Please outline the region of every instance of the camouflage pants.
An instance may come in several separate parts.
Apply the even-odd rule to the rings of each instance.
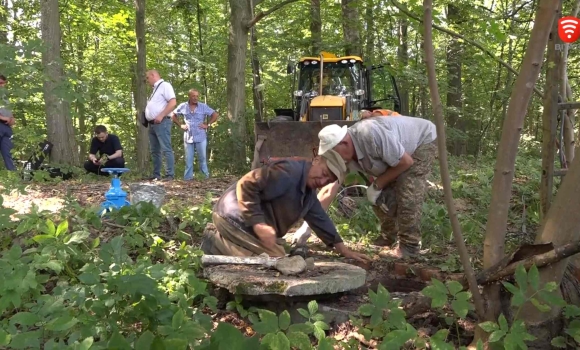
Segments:
[[[420,228],[422,208],[426,192],[426,179],[432,169],[433,161],[437,153],[437,143],[433,142],[419,146],[411,156],[414,162],[412,166],[404,172],[393,182],[387,185],[383,190],[373,209],[381,223],[381,233],[384,239],[393,243],[398,240],[400,246],[413,252],[417,252],[421,247],[421,235]]]

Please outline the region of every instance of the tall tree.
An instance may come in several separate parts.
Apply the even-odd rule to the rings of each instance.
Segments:
[[[136,38],[136,46],[137,60],[134,73],[135,86],[134,95],[134,100],[137,113],[136,128],[137,126],[137,167],[140,172],[147,171],[149,163],[149,140],[148,131],[140,122],[141,115],[144,111],[146,106],[147,95],[145,78],[146,70],[146,32],[145,27],[146,5],[146,0],[135,0],[136,16],[135,28]]]
[[[256,0],[253,4],[248,0],[229,0],[230,8],[230,20],[227,69],[227,100],[228,118],[234,123],[233,136],[236,140],[236,146],[233,151],[235,166],[239,168],[244,168],[246,164],[246,138],[247,130],[245,116],[245,100],[246,96],[245,92],[246,84],[245,73],[249,31],[258,21],[275,11],[290,3],[298,0],[286,0],[274,6],[269,10],[260,12],[253,17],[252,16],[253,11],[252,6],[257,6],[262,0]]]
[[[8,42],[8,35],[7,37],[8,29],[8,1],[6,0],[0,0],[0,44],[7,44]]]
[[[342,12],[343,34],[345,46],[345,55],[351,55],[362,56],[362,47],[360,38],[359,25],[360,20],[358,10],[358,0],[342,0]]]
[[[45,48],[42,53],[42,62],[44,69],[44,81],[43,86],[48,139],[54,146],[50,157],[55,163],[79,165],[79,153],[72,121],[70,114],[70,107],[69,102],[62,98],[62,92],[66,87],[66,83],[60,49],[61,43],[60,17],[58,0],[41,0],[41,28],[42,38],[45,44]]]
[[[311,52],[313,55],[317,55],[321,53],[322,47],[322,25],[320,4],[320,0],[310,0],[310,21],[311,43]]]
[[[463,136],[465,132],[465,118],[462,118],[463,95],[462,92],[462,44],[457,38],[451,37],[447,48],[447,96],[446,103],[447,105],[449,126],[457,130],[459,135],[453,139],[453,143],[451,149],[452,154],[458,156],[466,153],[466,142]],[[452,25],[457,25],[460,20],[460,11],[457,5],[447,4],[447,12],[448,22]]]
[[[399,22],[399,44],[397,52],[399,63],[400,71],[405,71],[408,67],[408,22],[407,18],[401,18]],[[400,79],[401,114],[408,115],[409,113],[409,85],[407,82],[406,76],[407,75],[403,74],[403,79]]]
[[[534,87],[539,75],[550,30],[558,8],[559,0],[540,0],[534,21],[534,25],[518,76],[517,76],[507,112],[503,125],[492,185],[492,196],[489,210],[484,243],[484,258],[483,265],[484,269],[489,268],[497,263],[504,257],[505,239],[511,191],[514,175],[515,162],[522,128],[527,109]],[[497,320],[500,311],[499,284],[484,287],[484,296],[488,305],[486,317],[487,320]]]

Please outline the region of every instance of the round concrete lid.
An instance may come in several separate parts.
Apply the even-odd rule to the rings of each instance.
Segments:
[[[314,269],[305,272],[297,276],[285,276],[273,269],[259,268],[255,266],[241,265],[219,265],[204,268],[204,276],[215,285],[227,289],[230,293],[245,295],[265,295],[274,294],[288,296],[302,296],[331,294],[353,290],[364,285],[366,280],[366,271],[360,267],[340,262],[314,262]]]

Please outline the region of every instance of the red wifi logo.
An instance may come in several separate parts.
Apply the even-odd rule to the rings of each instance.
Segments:
[[[561,40],[566,43],[572,43],[576,41],[580,36],[580,32],[579,28],[580,20],[577,18],[570,16],[566,16],[568,17],[563,17],[559,19],[558,26],[558,33]]]

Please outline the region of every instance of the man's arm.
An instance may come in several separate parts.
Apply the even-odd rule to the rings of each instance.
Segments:
[[[173,87],[171,86],[172,85],[168,83],[163,87],[163,91],[161,92],[163,96],[168,102],[167,106],[156,116],[155,120],[159,123],[162,121],[164,117],[170,115],[170,113],[176,106],[176,98]]]
[[[120,141],[118,137],[116,137],[112,140],[113,142],[113,146],[115,151],[112,155],[108,156],[108,158],[109,160],[119,158],[123,156],[122,147]]]
[[[89,160],[93,162],[96,162],[97,160],[96,153],[99,151],[97,141],[95,137],[92,138],[89,153]]]
[[[180,111],[181,106],[182,108],[183,103],[182,103],[175,108],[171,114],[171,118],[174,124],[175,124],[181,127],[180,121],[179,120],[177,116]]]
[[[401,174],[412,166],[414,162],[412,158],[408,153],[404,152],[398,164],[394,167],[389,167],[385,172],[375,179],[374,183],[376,184],[377,188],[382,190],[384,188],[391,182],[395,180]]]
[[[217,112],[214,111],[211,115],[211,118],[208,123],[210,125],[212,124],[217,120],[218,116]]]
[[[389,166],[385,172],[376,178],[375,183],[377,188],[381,190],[391,182],[395,180],[398,176],[409,168],[413,163],[412,157],[407,153],[402,145],[394,134],[390,132],[381,132],[375,131],[373,134],[375,149],[375,153]]]
[[[304,219],[316,234],[327,246],[332,247],[339,243],[343,242],[335,226],[319,201],[315,200],[315,202],[305,216]]]
[[[276,239],[277,235],[275,229],[266,223],[264,215],[261,206],[262,198],[269,200],[277,197],[286,192],[291,182],[288,170],[284,164],[275,164],[277,165],[263,167],[254,170],[248,173],[239,180],[237,184],[236,191],[239,206],[243,220],[248,226],[252,226],[254,232],[267,247],[273,248],[276,244]]]
[[[362,262],[366,262],[371,260],[369,257],[363,254],[352,251],[346,247],[335,226],[326,212],[323,208],[319,201],[316,201],[303,219],[308,223],[315,233],[327,246],[334,247],[337,252],[344,257],[354,259]]]

